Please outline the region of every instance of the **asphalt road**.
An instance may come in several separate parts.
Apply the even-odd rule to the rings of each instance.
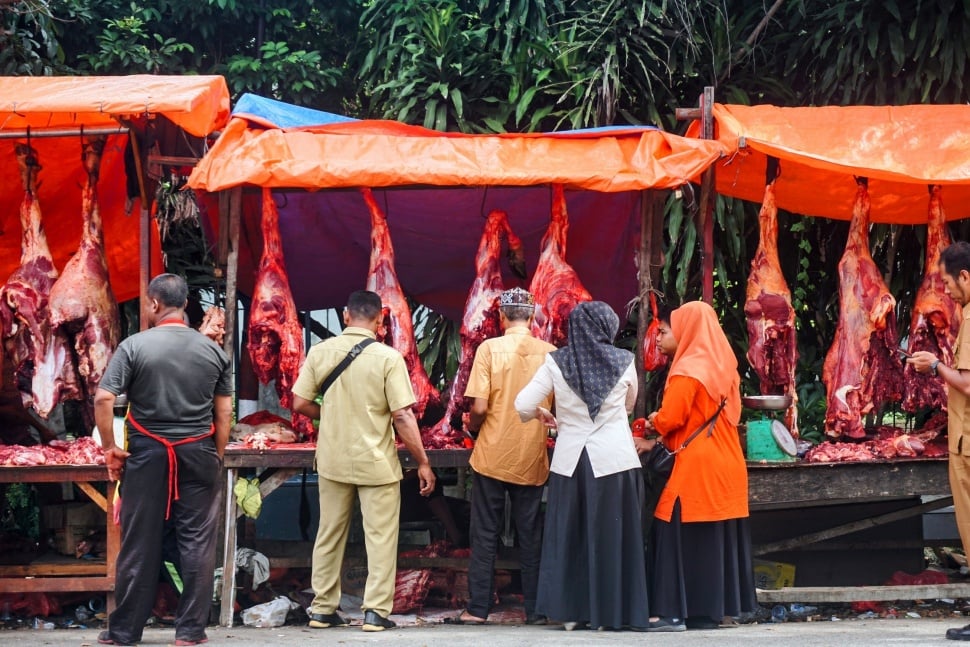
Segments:
[[[753,625],[709,631],[690,631],[674,634],[649,634],[584,631],[564,632],[560,626],[535,627],[500,625],[481,627],[451,627],[440,625],[413,626],[377,633],[364,633],[357,627],[316,630],[294,626],[266,629],[239,627],[228,629],[210,627],[208,647],[251,646],[273,646],[304,647],[308,645],[388,645],[411,647],[450,647],[454,645],[487,645],[491,647],[573,645],[635,645],[693,647],[756,647],[781,645],[803,647],[850,647],[874,645],[893,647],[900,645],[960,645],[944,639],[945,629],[962,624],[960,619],[873,619]],[[50,646],[95,647],[98,630],[59,629],[44,630],[0,630],[0,644],[30,647]],[[166,629],[146,629],[142,645],[168,645],[174,641],[174,630]]]

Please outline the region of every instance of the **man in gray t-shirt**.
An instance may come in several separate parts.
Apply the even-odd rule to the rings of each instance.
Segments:
[[[217,532],[221,458],[228,439],[232,408],[230,359],[213,341],[185,325],[183,317],[188,291],[184,279],[165,273],[152,280],[148,287],[150,329],[125,339],[114,353],[95,396],[95,415],[111,480],[118,480],[123,473],[120,492],[121,546],[117,563],[115,588],[117,606],[108,619],[109,628],[98,636],[99,643],[125,645],[139,642],[152,608],[162,556],[163,528],[167,519],[172,518],[180,554],[183,589],[175,619],[176,644],[192,645],[204,642],[211,601]],[[126,420],[127,448],[115,446],[112,431],[114,398],[126,392],[130,408]]]

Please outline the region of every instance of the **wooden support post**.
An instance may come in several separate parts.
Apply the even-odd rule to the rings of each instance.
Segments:
[[[226,318],[226,330],[224,340],[224,351],[232,360],[237,326],[237,284],[240,224],[242,213],[242,187],[235,187],[229,190],[228,211],[228,222],[226,294],[225,302]]]
[[[120,525],[114,522],[114,506],[118,502],[115,497],[116,491],[116,483],[109,481],[107,485],[106,496],[107,504],[106,513],[107,517],[106,544],[107,555],[111,557],[107,558],[107,577],[111,584],[111,590],[107,593],[106,608],[109,614],[115,610],[116,603],[115,596],[115,586],[117,567],[117,557],[120,551]]]
[[[697,224],[701,234],[702,294],[703,300],[709,304],[713,302],[714,242],[713,237],[713,216],[715,199],[714,190],[715,182],[714,167],[712,164],[702,175]],[[706,86],[700,99],[701,121],[701,138],[706,139],[714,139],[713,107],[714,99],[714,90],[713,86]]]
[[[654,204],[656,197],[656,191],[641,191],[641,201],[640,244],[637,258],[639,291],[638,301],[639,305],[637,333],[637,344],[634,351],[636,371],[638,376],[638,384],[645,384],[645,369],[643,361],[643,351],[647,326],[650,290],[653,288],[651,268],[651,251],[650,246],[655,215]],[[646,394],[645,389],[639,388],[634,413],[635,417],[644,417],[646,413]]]
[[[224,509],[223,564],[223,575],[220,598],[221,604],[219,624],[223,627],[232,627],[236,589],[236,569],[235,562],[237,550],[237,508],[233,492],[238,470],[234,468],[227,468],[225,472],[226,482]]]
[[[132,146],[135,167],[139,188],[140,209],[139,218],[139,329],[143,331],[148,328],[146,315],[148,300],[147,292],[151,269],[150,242],[150,213],[151,203],[147,194],[147,190],[141,158],[140,148],[135,129],[129,127],[128,135]]]

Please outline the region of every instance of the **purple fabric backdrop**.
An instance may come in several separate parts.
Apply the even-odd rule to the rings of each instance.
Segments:
[[[541,239],[549,222],[551,191],[547,186],[529,187],[445,188],[401,188],[373,190],[376,198],[387,214],[395,255],[397,273],[406,295],[453,320],[460,320],[467,294],[474,278],[474,259],[486,216],[493,208],[507,211],[512,229],[523,241],[530,280],[538,260]],[[273,191],[279,208],[286,267],[297,308],[306,311],[343,306],[349,292],[365,287],[370,251],[370,218],[362,197],[357,190],[325,190],[317,192]],[[570,223],[567,257],[594,298],[608,302],[623,318],[625,304],[637,294],[637,283],[634,257],[639,239],[639,192],[609,193],[566,191]],[[242,292],[250,295],[262,244],[259,223],[259,193],[247,194],[241,238],[239,279]],[[512,276],[503,262],[507,287],[529,284]]]

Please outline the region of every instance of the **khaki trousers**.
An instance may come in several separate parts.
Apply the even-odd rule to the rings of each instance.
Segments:
[[[949,475],[950,485],[953,496],[956,522],[964,550],[970,550],[970,457],[954,453],[949,453]]]
[[[343,483],[319,477],[318,482],[320,501],[320,521],[312,557],[312,584],[315,594],[311,607],[311,613],[331,614],[337,610],[341,595],[341,572],[355,496],[359,497],[363,521],[368,571],[362,609],[375,611],[385,618],[391,613],[394,598],[398,545],[400,502],[400,486],[398,482],[384,485],[368,486]]]

